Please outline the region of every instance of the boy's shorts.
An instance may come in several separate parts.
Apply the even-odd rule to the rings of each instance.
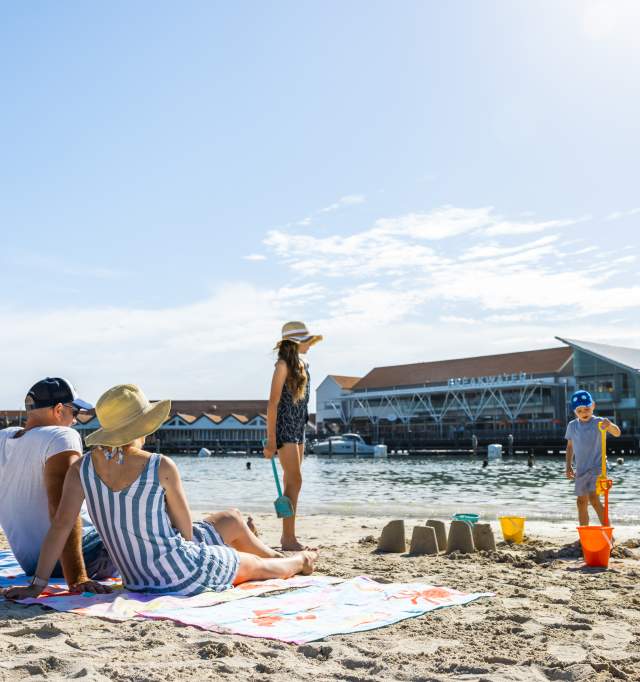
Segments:
[[[600,470],[588,470],[580,473],[576,472],[575,477],[575,496],[585,496],[596,492],[596,483],[597,479],[600,474]]]

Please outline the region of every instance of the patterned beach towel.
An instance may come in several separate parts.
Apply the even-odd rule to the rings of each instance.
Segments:
[[[403,583],[381,584],[367,577],[361,576],[338,584],[313,587],[261,598],[251,598],[202,609],[158,609],[140,614],[155,618],[169,619],[185,624],[220,633],[228,633],[272,639],[299,644],[321,639],[330,635],[352,633],[384,627],[405,619],[416,617],[437,609],[466,604],[482,597],[493,597],[494,593],[465,593],[449,588],[420,583]]]
[[[193,596],[151,595],[126,591],[120,588],[109,594],[96,595],[91,593],[75,594],[64,591],[49,590],[45,596],[20,600],[22,604],[35,604],[52,608],[58,611],[71,612],[80,615],[106,618],[117,621],[123,621],[135,618],[154,617],[155,613],[164,611],[180,613],[184,610],[190,611],[277,591],[323,586],[341,581],[340,579],[327,576],[295,576],[288,579],[273,579],[246,583],[222,592],[207,591]]]
[[[190,597],[165,595],[159,596],[127,592],[113,580],[114,593],[107,595],[71,594],[64,583],[50,585],[45,594],[37,599],[21,600],[25,604],[36,604],[85,616],[103,617],[118,621],[134,618],[167,619],[219,633],[230,633],[300,644],[321,639],[330,635],[351,633],[384,627],[405,619],[419,616],[436,609],[466,604],[482,597],[492,597],[494,593],[467,593],[423,583],[401,583],[381,584],[363,576],[344,581],[339,578],[324,576],[296,576],[287,580],[273,580],[250,582],[220,593],[206,592]],[[0,551],[0,586],[27,584],[28,580],[10,552]],[[261,596],[275,591],[282,592],[275,595]]]
[[[30,584],[30,577],[25,574],[13,554],[10,550],[0,550],[0,588],[12,586],[24,586]],[[53,595],[68,594],[68,587],[62,578],[54,579],[50,583],[43,593],[46,596]],[[112,578],[100,582],[107,584],[115,588],[121,587],[121,579]]]
[[[248,582],[223,592],[208,591],[190,597],[166,595],[148,595],[123,590],[120,579],[111,579],[103,582],[110,585],[114,590],[111,594],[70,593],[65,582],[60,580],[50,584],[40,597],[20,600],[22,604],[35,604],[48,607],[61,612],[70,612],[85,616],[102,617],[118,621],[124,621],[134,618],[151,617],[154,612],[163,610],[176,611],[206,607],[273,592],[315,586],[324,586],[342,581],[339,577],[317,576],[295,576],[287,580],[276,579]],[[0,550],[0,587],[27,585],[30,580],[23,572],[13,554],[6,550]]]

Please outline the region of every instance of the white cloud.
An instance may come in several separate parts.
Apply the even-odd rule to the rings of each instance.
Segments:
[[[266,255],[260,254],[251,254],[243,256],[243,259],[249,261],[263,261],[267,259]]]
[[[324,213],[333,212],[345,207],[364,203],[366,199],[364,195],[358,194],[353,194],[351,195],[346,195],[342,197],[335,202],[319,210],[318,213]]]
[[[477,209],[467,209],[445,206],[427,213],[412,213],[394,218],[384,218],[376,221],[374,230],[384,234],[405,236],[423,240],[439,240],[476,231],[492,222],[491,214],[492,208],[488,207]]]
[[[380,274],[400,274],[408,267],[427,268],[434,265],[439,261],[431,248],[421,245],[408,245],[405,240],[389,236],[373,230],[345,237],[339,236],[317,237],[310,235],[293,235],[277,230],[271,230],[264,241],[267,247],[271,249],[296,272],[311,276],[319,275],[342,278]]]
[[[277,260],[280,286],[258,287],[242,281],[223,284],[202,300],[160,309],[92,307],[90,302],[70,309],[30,312],[6,305],[0,312],[11,321],[0,338],[0,353],[11,361],[6,363],[0,390],[0,407],[18,407],[27,386],[44,374],[68,375],[89,400],[95,400],[106,387],[122,381],[137,381],[151,397],[196,398],[266,398],[273,365],[273,346],[286,319],[302,319],[326,338],[311,354],[314,384],[330,373],[363,374],[374,366],[503,352],[556,345],[555,334],[637,346],[640,332],[635,309],[640,308],[640,286],[635,286],[635,255],[619,252],[601,262],[593,257],[601,254],[594,226],[589,239],[564,238],[564,232],[527,237],[527,230],[489,238],[485,230],[494,225],[532,225],[497,217],[492,208],[464,209],[449,206],[434,211],[376,220],[370,228],[349,234],[312,235],[273,230],[263,240],[268,251],[246,255],[247,260]],[[615,226],[610,226],[608,238],[615,242]],[[557,225],[559,221],[545,220],[535,224]],[[43,328],[47,333],[46,345],[42,341]]]
[[[605,219],[607,221],[613,221],[621,219],[627,217],[640,214],[640,207],[624,211],[616,211],[609,214]]]
[[[371,228],[349,235],[330,235],[319,237],[270,231],[264,244],[298,275],[353,280],[372,277],[385,282],[386,289],[418,306],[422,303],[448,301],[457,305],[469,303],[487,311],[522,313],[528,309],[558,311],[573,317],[593,315],[596,300],[601,311],[633,308],[640,305],[637,287],[607,287],[607,280],[620,273],[611,267],[610,259],[605,263],[594,262],[590,251],[583,248],[584,262],[576,261],[576,254],[569,249],[569,265],[564,264],[561,234],[546,235],[537,239],[514,244],[513,239],[535,232],[572,225],[586,219],[554,219],[536,222],[507,220],[496,215],[492,208],[468,209],[446,206],[428,213],[415,213],[377,220]],[[486,239],[491,231],[510,239],[509,243]],[[616,263],[619,268],[632,261],[630,256]],[[464,237],[464,249],[457,249],[460,237]],[[378,292],[380,300],[388,300]]]
[[[584,216],[577,219],[569,219],[553,220],[537,222],[532,221],[528,222],[522,222],[500,221],[496,222],[484,231],[487,236],[520,235],[541,232],[546,230],[564,227],[589,220],[590,216]]]
[[[95,401],[106,388],[120,382],[138,382],[149,397],[196,398],[250,398],[267,397],[273,364],[272,348],[279,337],[282,324],[288,319],[303,319],[312,326],[317,316],[313,309],[322,298],[322,290],[315,284],[267,289],[240,282],[223,284],[208,298],[187,304],[156,309],[111,307],[91,307],[90,303],[75,308],[52,309],[47,312],[27,311],[6,307],[0,312],[13,323],[4,328],[0,340],[0,354],[12,361],[5,364],[0,392],[0,408],[11,409],[19,407],[29,386],[42,376],[53,375],[68,376],[87,399]]]
[[[533,249],[546,248],[555,243],[560,239],[557,235],[550,235],[531,242],[521,244],[514,246],[504,246],[497,242],[483,243],[477,244],[470,247],[459,256],[458,260],[463,261],[500,258],[512,254],[526,252]]]
[[[477,319],[450,315],[444,315],[439,318],[441,322],[454,325],[473,325],[477,323]]]

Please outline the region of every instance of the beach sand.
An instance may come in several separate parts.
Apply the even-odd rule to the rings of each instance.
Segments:
[[[497,597],[435,612],[382,629],[351,635],[340,635],[302,646],[236,636],[219,635],[165,621],[133,621],[117,623],[0,601],[0,680],[133,680],[140,682],[167,680],[234,680],[279,681],[303,679],[326,680],[405,680],[409,681],[466,680],[512,681],[561,680],[640,680],[640,553],[637,528],[623,527],[616,530],[617,546],[608,571],[585,569],[575,546],[575,526],[528,523],[526,544],[511,547],[500,543],[495,554],[410,557],[374,554],[376,540],[388,519],[328,516],[312,516],[299,519],[301,537],[322,550],[317,572],[344,577],[367,575],[381,581],[421,581],[471,592],[494,591]],[[253,515],[266,540],[275,544],[279,537],[278,522],[273,515]],[[426,521],[406,519],[408,540],[414,524]]]

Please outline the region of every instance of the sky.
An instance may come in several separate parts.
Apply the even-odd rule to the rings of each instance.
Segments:
[[[557,346],[555,336],[640,347],[639,225],[640,4],[634,0],[534,0],[518,3],[507,0],[297,2],[62,2],[6,3],[0,11],[0,285],[0,409],[19,409],[29,386],[44,376],[68,376],[83,397],[94,402],[109,385],[137,382],[150,398],[267,398],[281,324],[299,319],[326,338],[309,353],[314,388],[328,373],[361,376],[373,367]]]

